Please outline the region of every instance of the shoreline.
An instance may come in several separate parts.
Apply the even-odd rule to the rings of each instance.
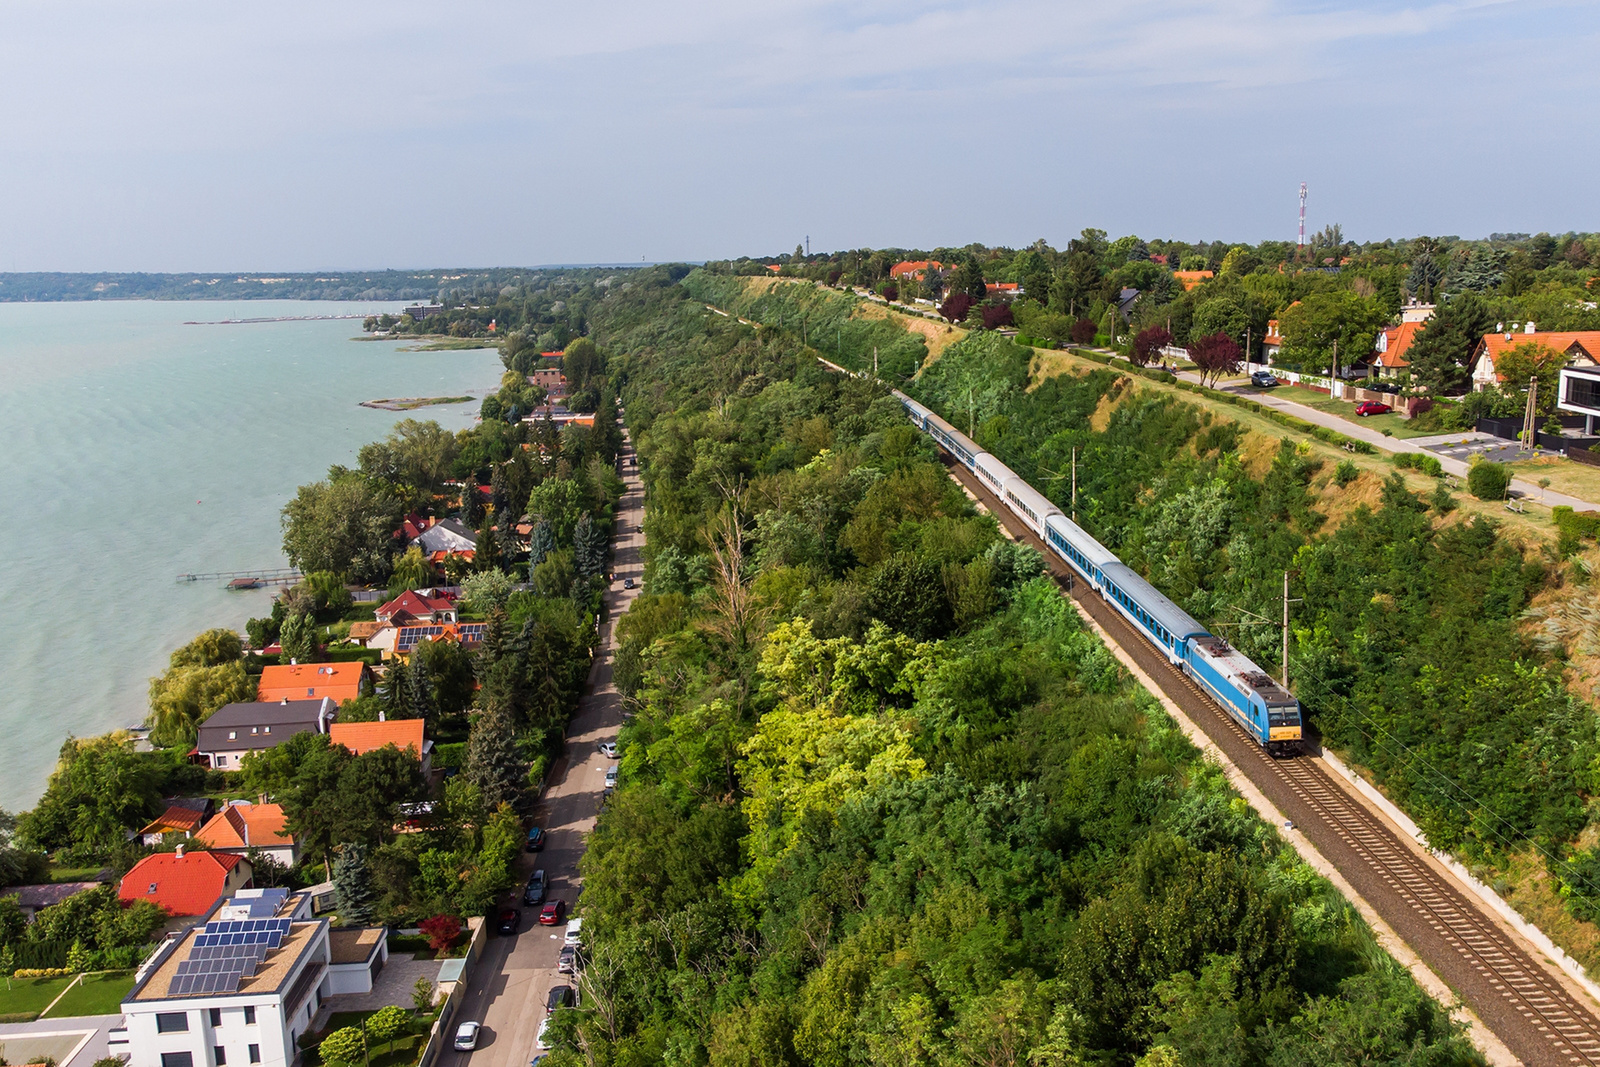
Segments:
[[[459,396],[403,398],[394,398],[360,401],[357,406],[386,411],[408,411],[430,406],[447,406],[467,403],[481,398],[469,395]]]

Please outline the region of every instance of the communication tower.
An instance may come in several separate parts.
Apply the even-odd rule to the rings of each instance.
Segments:
[[[1297,250],[1303,251],[1305,243],[1305,211],[1307,192],[1307,183],[1301,182],[1299,192],[1299,224]]]

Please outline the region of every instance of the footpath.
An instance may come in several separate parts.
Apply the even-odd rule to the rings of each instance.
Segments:
[[[613,580],[605,595],[599,643],[583,697],[569,726],[564,756],[553,766],[535,812],[536,823],[547,832],[547,845],[540,853],[522,853],[509,905],[523,910],[520,932],[512,936],[491,936],[483,956],[472,973],[466,996],[451,1025],[472,1019],[484,1023],[476,1052],[444,1051],[434,1063],[440,1067],[525,1067],[540,1051],[535,1045],[549,990],[560,985],[578,985],[575,976],[558,974],[557,961],[566,926],[542,927],[537,924],[538,906],[522,906],[522,888],[533,869],[546,870],[548,900],[563,900],[570,916],[581,893],[580,861],[602,805],[605,770],[616,762],[600,754],[598,744],[616,739],[622,720],[622,699],[613,682],[616,625],[639,592],[643,567],[643,494],[631,441],[625,439],[621,460],[626,490],[619,503],[613,539]],[[631,577],[634,589],[622,586]]]

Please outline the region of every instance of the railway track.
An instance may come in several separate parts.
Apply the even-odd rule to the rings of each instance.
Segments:
[[[941,453],[952,476],[977,497],[1013,536],[1041,550],[1059,584],[1224,751],[1239,769],[1278,806],[1434,971],[1453,988],[1514,1055],[1529,1065],[1600,1065],[1600,1018],[1593,1004],[1575,994],[1517,938],[1472,902],[1443,870],[1431,864],[1382,819],[1351,796],[1314,757],[1273,759],[1197,684],[1148,643],[1115,611],[1089,589],[967,469]]]

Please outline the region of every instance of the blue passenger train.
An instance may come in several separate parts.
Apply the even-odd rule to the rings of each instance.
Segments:
[[[1002,463],[926,407],[895,390],[910,419],[978,477],[1063,560],[1135,628],[1229,712],[1251,736],[1274,756],[1298,753],[1302,738],[1301,709],[1297,699],[1242,653],[1214,635],[1146,581]]]

